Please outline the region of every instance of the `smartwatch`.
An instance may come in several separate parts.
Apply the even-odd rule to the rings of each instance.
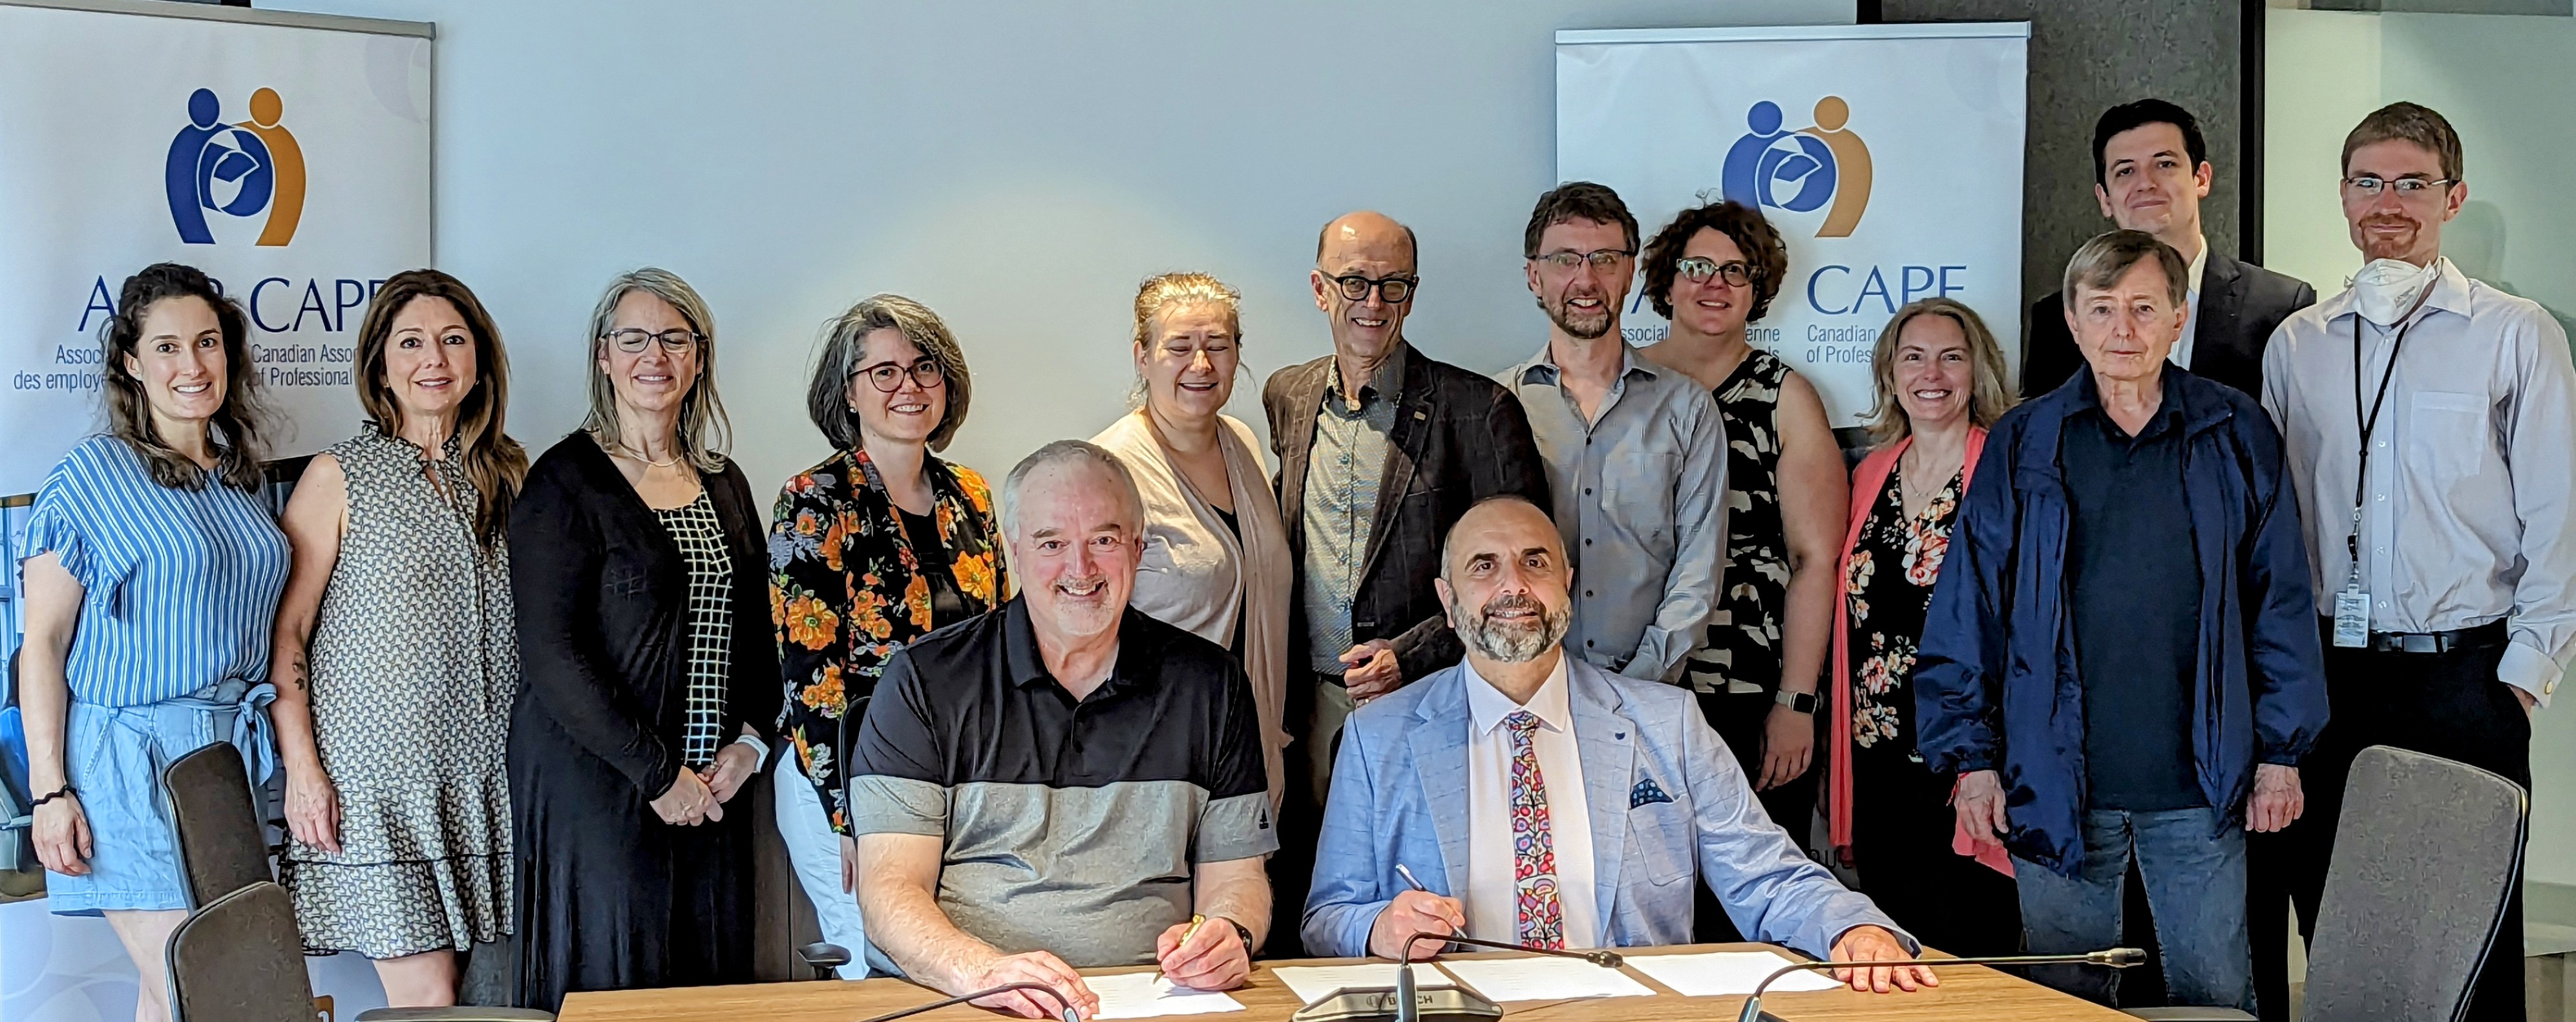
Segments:
[[[1805,714],[1813,714],[1817,707],[1817,698],[1814,692],[1792,692],[1783,688],[1775,693],[1775,702],[1779,705],[1787,707],[1795,712]]]

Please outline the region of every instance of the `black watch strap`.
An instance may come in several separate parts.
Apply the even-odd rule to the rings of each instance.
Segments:
[[[1236,930],[1242,942],[1248,956],[1252,953],[1252,949],[1256,947],[1254,936],[1250,930],[1244,924],[1229,917],[1218,917],[1223,919]]]

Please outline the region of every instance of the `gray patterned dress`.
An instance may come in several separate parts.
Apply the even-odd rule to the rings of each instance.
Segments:
[[[329,450],[347,479],[348,519],[310,646],[311,704],[321,763],[339,793],[341,853],[290,841],[280,865],[308,949],[351,951],[378,960],[494,940],[508,931],[512,896],[511,819],[504,755],[519,666],[506,538],[485,549],[471,532],[477,497],[457,463],[459,445],[451,439],[434,466],[445,487],[430,482],[420,447],[371,427]]]

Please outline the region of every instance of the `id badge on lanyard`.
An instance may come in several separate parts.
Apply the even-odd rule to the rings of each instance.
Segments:
[[[2361,402],[2361,379],[2364,368],[2359,314],[2354,319],[2355,410],[2359,436],[2359,447],[2352,518],[2347,540],[2350,568],[2346,584],[2335,596],[2332,645],[2341,648],[2360,648],[2368,646],[2371,598],[2362,583],[2359,536],[2363,526],[2370,439],[2384,405],[2404,339],[2412,324],[2399,328],[2392,345],[2387,367],[2365,417]]]

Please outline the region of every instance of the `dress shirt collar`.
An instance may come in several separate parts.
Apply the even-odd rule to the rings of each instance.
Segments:
[[[1375,368],[1369,380],[1362,385],[1357,405],[1364,409],[1375,399],[1393,400],[1400,392],[1408,356],[1409,343],[1398,337],[1388,353]],[[1326,405],[1338,409],[1346,409],[1350,406],[1341,393],[1342,378],[1337,357],[1327,368],[1323,400]]]
[[[2426,311],[2438,309],[2464,317],[2471,315],[2471,281],[2446,257],[2437,257],[2437,275],[2428,295],[2420,304],[2419,310],[2408,318],[2420,318]],[[2347,287],[2319,304],[2325,319],[2330,324],[2346,316],[2358,315],[2358,300],[2354,290],[2347,281]]]
[[[2188,294],[2197,295],[2202,291],[2203,278],[2209,255],[2209,249],[2205,236],[2200,238],[2197,253],[2189,263],[2187,269]]]
[[[1561,372],[1554,360],[1551,348],[1543,346],[1535,356],[1523,365],[1513,378],[1521,384],[1537,383],[1555,385],[1560,384]],[[1648,379],[1658,378],[1662,370],[1651,361],[1642,358],[1639,351],[1623,339],[1620,343],[1622,347],[1622,368],[1619,377],[1623,380],[1640,375]]]
[[[1526,710],[1536,716],[1548,730],[1570,734],[1573,724],[1569,690],[1567,655],[1560,649],[1555,651],[1556,661],[1547,678],[1526,704],[1515,704],[1490,682],[1477,673],[1471,660],[1462,659],[1460,663],[1471,718],[1472,734],[1479,738],[1489,736],[1515,711]]]

